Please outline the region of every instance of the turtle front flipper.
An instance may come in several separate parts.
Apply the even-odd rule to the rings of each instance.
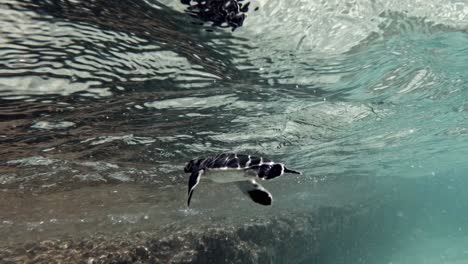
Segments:
[[[273,200],[272,196],[264,187],[259,184],[254,180],[250,180],[250,181],[239,182],[238,185],[241,190],[250,197],[252,201],[259,204],[267,206],[271,205]]]
[[[193,171],[190,176],[189,178],[188,185],[188,196],[187,205],[189,208],[191,199],[193,192],[196,186],[199,184],[201,176],[204,172],[204,171],[202,168],[201,170]]]

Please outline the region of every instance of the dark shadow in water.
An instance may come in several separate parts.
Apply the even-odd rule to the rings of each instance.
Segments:
[[[188,6],[186,12],[192,16],[206,22],[211,22],[213,26],[218,27],[231,28],[233,32],[237,28],[242,26],[249,9],[250,2],[243,3],[243,0],[181,0],[182,3]]]

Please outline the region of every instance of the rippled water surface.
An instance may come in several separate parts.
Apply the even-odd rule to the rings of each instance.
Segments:
[[[200,221],[241,222],[258,214],[273,215],[279,212],[307,212],[323,206],[380,208],[377,214],[369,214],[366,220],[372,223],[367,232],[359,234],[359,243],[330,240],[328,248],[320,258],[323,263],[467,263],[468,221],[468,162],[468,4],[463,1],[252,1],[242,26],[232,30],[204,24],[186,13],[186,6],[178,1],[161,0],[93,1],[47,1],[3,0],[0,4],[0,225],[1,245],[65,235],[80,236],[95,232],[155,229],[177,221],[189,225],[197,225]],[[185,209],[187,176],[182,169],[186,161],[224,151],[234,151],[265,156],[304,172],[302,176],[286,176],[264,184],[274,194],[275,204],[271,209],[254,205],[233,186],[201,182],[192,201],[194,209]]]

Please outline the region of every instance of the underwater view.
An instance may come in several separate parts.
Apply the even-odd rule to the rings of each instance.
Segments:
[[[0,5],[0,238],[0,263],[238,263],[401,264],[468,264],[468,0],[297,0],[1,0]],[[259,201],[224,174],[253,164],[253,157],[262,157],[263,164],[282,164],[277,175],[255,178],[260,195],[268,194],[268,201]],[[222,153],[238,153],[238,163],[224,167],[212,182],[207,173],[216,163],[187,163]],[[196,186],[188,208],[188,188]]]

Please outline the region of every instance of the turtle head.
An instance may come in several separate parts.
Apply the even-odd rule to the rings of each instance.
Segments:
[[[288,173],[297,174],[303,175],[302,174],[301,172],[286,168],[285,166],[284,169],[284,173]]]
[[[194,167],[195,163],[195,160],[192,160],[188,162],[184,168],[184,172],[186,173],[190,173],[194,171],[193,170],[195,166]]]

